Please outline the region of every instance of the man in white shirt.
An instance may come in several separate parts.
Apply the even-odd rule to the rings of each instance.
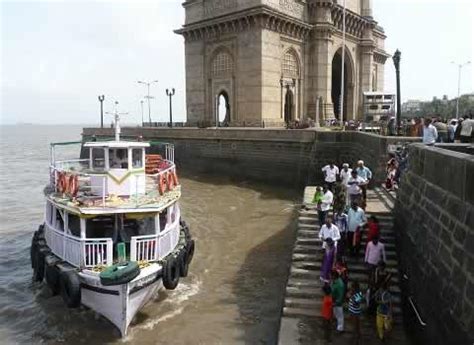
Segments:
[[[361,231],[364,226],[367,222],[364,210],[358,206],[357,202],[353,202],[350,209],[348,211],[348,216],[347,220],[348,224],[347,240],[348,248],[351,254],[354,255],[358,254],[360,247],[360,243]]]
[[[352,169],[350,168],[348,163],[345,163],[341,166],[343,167],[341,171],[340,172],[340,178],[343,185],[346,186],[348,180],[351,175]]]
[[[349,199],[351,203],[355,202],[359,202],[362,198],[362,194],[363,192],[361,186],[366,184],[366,180],[359,176],[358,175],[356,170],[352,170],[351,175],[348,180],[346,184],[347,190],[349,197]]]
[[[328,184],[330,189],[333,190],[333,187],[336,181],[339,174],[339,168],[336,166],[331,162],[331,163],[323,167],[322,170],[324,174],[325,178],[325,183],[327,183]]]
[[[326,240],[327,238],[331,238],[334,242],[334,243],[337,248],[337,242],[341,237],[340,232],[338,228],[335,224],[332,224],[332,220],[331,216],[327,216],[326,219],[325,224],[322,225],[319,234],[319,238],[323,241],[322,246],[323,250],[327,247]]]
[[[334,199],[333,194],[329,189],[328,185],[324,185],[323,190],[323,196],[321,200],[320,209],[318,210],[319,222],[322,227],[325,222],[327,213],[331,208]]]
[[[432,120],[428,118],[427,117],[424,121],[423,134],[423,143],[427,145],[434,145],[436,142],[438,137],[438,133],[436,128],[431,124]]]

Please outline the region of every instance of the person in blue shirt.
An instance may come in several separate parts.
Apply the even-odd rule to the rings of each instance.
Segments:
[[[362,190],[362,193],[364,201],[367,199],[367,188],[369,183],[372,178],[372,173],[370,169],[364,165],[364,161],[360,160],[357,163],[357,169],[356,167],[357,175],[359,176],[366,180],[366,184],[360,186]]]

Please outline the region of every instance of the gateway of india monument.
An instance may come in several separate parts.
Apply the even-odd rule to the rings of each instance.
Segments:
[[[340,114],[341,81],[343,34],[343,0],[186,0],[183,4],[185,11],[185,23],[181,29],[174,31],[185,38],[187,120],[189,125],[209,124],[214,126],[217,118],[231,126],[282,126],[288,121],[314,119],[318,105],[320,120],[331,119]],[[384,50],[385,33],[373,18],[371,0],[346,0],[345,22],[344,85],[343,120],[358,119],[362,117],[362,92],[384,90],[384,64],[389,56]],[[219,116],[219,108],[223,108],[221,103],[225,101],[225,116]]]

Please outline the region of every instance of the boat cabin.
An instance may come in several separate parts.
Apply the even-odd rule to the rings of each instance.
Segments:
[[[91,176],[91,193],[101,197],[111,194],[119,196],[128,196],[138,194],[144,194],[146,190],[145,159],[145,149],[151,145],[145,142],[111,141],[107,142],[88,142],[84,144],[84,148],[89,152],[89,164]]]

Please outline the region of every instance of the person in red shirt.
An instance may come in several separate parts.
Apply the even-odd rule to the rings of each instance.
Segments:
[[[380,231],[379,222],[376,216],[372,215],[369,219],[367,223],[368,230],[367,237],[367,243],[368,243],[373,240],[374,237],[380,237]]]
[[[323,319],[323,326],[324,330],[325,338],[327,342],[331,342],[331,323],[333,316],[333,301],[331,291],[331,287],[326,283],[323,288],[324,293],[322,307],[321,311],[321,315]]]

